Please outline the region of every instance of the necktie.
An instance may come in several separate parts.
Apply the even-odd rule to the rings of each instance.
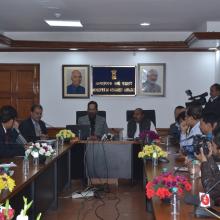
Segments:
[[[34,124],[35,129],[35,133],[37,137],[40,137],[42,133],[41,134],[41,129],[39,124],[40,123],[36,122]]]

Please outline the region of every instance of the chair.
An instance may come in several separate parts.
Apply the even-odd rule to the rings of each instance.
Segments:
[[[76,111],[76,124],[78,124],[78,120],[79,118],[84,116],[87,115],[87,111]],[[103,117],[106,118],[106,111],[98,111],[97,114],[98,115]]]
[[[145,118],[151,120],[154,124],[156,128],[156,117],[155,110],[143,110],[144,112],[144,116]],[[126,114],[126,118],[128,122],[129,121],[131,120],[133,116],[134,110],[127,110]]]

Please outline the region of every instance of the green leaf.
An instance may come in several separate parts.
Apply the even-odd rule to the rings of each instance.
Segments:
[[[40,220],[41,218],[42,213],[39,213],[36,219],[36,220]]]

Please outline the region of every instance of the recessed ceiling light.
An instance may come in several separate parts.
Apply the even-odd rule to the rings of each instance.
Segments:
[[[82,23],[80,21],[74,20],[45,20],[46,23],[51,26],[55,26],[66,27],[83,27]]]
[[[139,24],[142,26],[148,26],[152,25],[148,22],[144,22]]]
[[[139,51],[143,51],[147,50],[147,48],[138,48]]]
[[[77,51],[79,49],[75,48],[70,48],[69,50],[73,51]]]

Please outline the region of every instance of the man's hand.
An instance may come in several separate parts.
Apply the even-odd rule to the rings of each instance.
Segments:
[[[186,123],[186,121],[182,121],[180,124],[180,128],[182,133],[185,134],[186,134],[189,127],[188,126]]]
[[[41,141],[42,140],[47,140],[48,139],[48,135],[42,134],[40,136]]]
[[[13,124],[13,128],[14,128],[18,129],[19,127],[19,123],[15,120]]]
[[[207,159],[203,151],[203,148],[200,148],[200,154],[197,154],[195,153],[196,158],[201,162],[206,162],[207,160]]]

